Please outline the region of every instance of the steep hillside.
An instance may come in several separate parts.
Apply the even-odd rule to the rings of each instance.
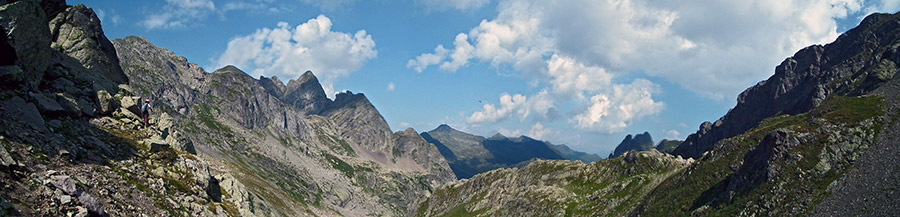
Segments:
[[[15,50],[14,56],[4,56],[3,63],[12,64],[0,66],[3,87],[0,93],[0,176],[0,216],[127,216],[135,214],[181,216],[253,215],[238,207],[257,206],[257,214],[267,215],[266,204],[252,200],[246,193],[246,189],[228,174],[218,173],[218,167],[205,158],[182,151],[189,150],[190,144],[172,132],[172,118],[165,114],[157,116],[151,128],[141,128],[135,113],[139,99],[123,84],[129,81],[118,64],[117,52],[102,33],[99,20],[92,10],[83,6],[66,6],[64,1],[34,1],[25,0],[0,6],[0,25],[8,37],[2,43]],[[170,147],[177,143],[188,148],[176,150]]]
[[[678,140],[674,140],[662,139],[654,148],[662,152],[670,153],[673,150],[680,144],[684,141]]]
[[[264,201],[279,201],[271,206],[276,215],[294,215],[302,213],[321,215],[401,215],[408,212],[409,204],[430,192],[432,188],[454,179],[444,159],[426,157],[438,155],[438,150],[426,143],[406,142],[400,145],[380,114],[364,95],[347,92],[338,94],[335,100],[307,96],[324,96],[324,92],[311,71],[301,76],[302,81],[290,81],[285,86],[276,79],[254,79],[236,67],[228,66],[209,74],[193,70],[195,65],[138,37],[113,40],[127,75],[137,81],[149,81],[133,85],[143,97],[152,99],[162,111],[172,107],[174,118],[200,155],[210,155],[222,160],[225,168],[239,180],[248,184],[249,191]],[[281,86],[285,87],[282,97],[273,94]],[[293,101],[281,101],[294,96],[300,97]],[[316,91],[308,87],[320,87]],[[321,109],[318,114],[309,114]]]
[[[578,189],[583,184],[569,181],[586,179],[585,175],[576,175],[564,180],[543,181],[558,174],[582,174],[582,170],[562,167],[547,171],[503,170],[480,175],[439,188],[427,202],[420,204],[419,215],[479,215],[518,212],[532,213],[536,215],[613,216],[784,216],[806,215],[827,216],[890,216],[900,212],[900,192],[896,191],[900,178],[900,112],[900,76],[895,76],[900,60],[900,14],[871,14],[857,27],[840,36],[835,42],[824,46],[814,45],[800,51],[777,67],[773,76],[741,94],[736,107],[714,124],[704,123],[700,130],[678,146],[673,153],[698,159],[683,168],[663,168],[659,173],[669,175],[650,179],[660,181],[647,192],[630,193],[597,191],[592,197],[640,198],[619,209],[595,209],[590,213],[570,211],[574,207],[588,207],[595,202],[573,200],[559,195],[574,195],[554,189]],[[607,165],[593,169],[603,171],[615,162],[629,159],[632,152],[627,152],[624,157],[598,161],[592,165]],[[539,167],[544,162],[537,162],[524,168]],[[525,177],[542,181],[522,182]],[[518,183],[514,185],[501,185],[493,183]],[[514,198],[528,198],[528,203]],[[627,178],[633,172],[618,177]]]
[[[430,198],[421,204],[415,216],[596,216],[600,215],[619,216],[624,215],[639,203],[645,195],[666,178],[689,165],[690,161],[653,151],[647,152],[629,152],[622,158],[603,160],[588,164],[577,161],[560,161],[536,160],[521,168],[505,168],[478,174],[468,180],[455,182],[438,188]]]
[[[544,141],[537,140],[524,136],[509,138],[499,133],[489,138],[466,133],[452,128],[446,124],[442,124],[432,131],[420,133],[422,137],[427,141],[435,145],[446,160],[458,179],[471,178],[476,174],[500,168],[508,168],[535,158],[540,159],[560,160],[564,159],[571,160],[579,160],[585,162],[600,158],[595,154],[590,154],[574,151],[563,145],[557,146]]]
[[[135,216],[139,214],[163,216],[282,216],[316,215],[321,216],[406,215],[415,211],[415,204],[436,187],[456,179],[436,148],[410,129],[393,133],[374,106],[362,94],[340,93],[334,101],[327,98],[312,71],[285,85],[276,78],[252,78],[236,67],[227,66],[210,73],[167,50],[155,46],[142,37],[131,37],[109,41],[103,34],[100,21],[91,9],[84,6],[67,6],[60,0],[22,0],[0,6],[0,25],[6,36],[0,44],[4,54],[0,71],[0,121],[0,179],[3,190],[0,194],[0,215],[48,216],[85,215]],[[149,127],[141,127],[139,109],[144,99],[149,99],[154,108]]]
[[[630,134],[625,137],[609,156],[608,158],[613,158],[621,156],[628,151],[644,151],[649,150],[654,148],[654,143],[651,136],[648,131],[641,134],[637,134],[633,136]]]

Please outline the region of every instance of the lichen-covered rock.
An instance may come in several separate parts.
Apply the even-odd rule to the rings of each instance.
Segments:
[[[119,61],[115,49],[112,44],[105,36],[100,25],[100,20],[93,11],[93,10],[82,5],[69,7],[54,17],[50,22],[50,28],[52,35],[56,37],[53,41],[51,47],[79,61],[86,69],[103,75],[108,80],[117,84],[128,82],[128,79],[123,72],[119,65]]]
[[[98,112],[103,115],[110,115],[119,107],[118,103],[108,91],[104,90],[100,90],[98,91],[97,92],[97,98],[99,110]]]

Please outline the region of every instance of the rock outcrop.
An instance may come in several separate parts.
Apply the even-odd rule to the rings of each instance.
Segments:
[[[704,122],[696,133],[690,135],[673,153],[687,157],[698,158],[705,152],[710,150],[716,142],[740,134],[757,125],[765,118],[780,114],[797,114],[806,112],[820,104],[826,98],[831,95],[848,96],[862,95],[876,88],[893,77],[897,70],[897,49],[890,47],[897,42],[897,30],[893,26],[892,15],[882,14],[875,14],[863,20],[859,26],[844,33],[835,42],[825,45],[813,45],[799,51],[776,67],[774,75],[741,93],[737,99],[737,105],[724,116],[713,123]]]
[[[608,158],[613,158],[621,156],[628,151],[644,151],[652,149],[654,143],[651,136],[648,131],[641,134],[637,134],[633,136],[630,134],[625,137],[609,156]]]
[[[119,66],[119,60],[114,47],[104,34],[100,24],[100,20],[92,10],[82,5],[77,5],[58,12],[50,21],[50,33],[53,38],[52,48],[57,50],[69,57],[76,59],[88,70],[96,72],[101,74],[114,83],[126,83],[129,81]]]

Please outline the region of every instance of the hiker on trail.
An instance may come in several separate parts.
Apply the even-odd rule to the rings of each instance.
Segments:
[[[149,125],[149,116],[151,111],[153,110],[150,104],[150,100],[148,99],[146,99],[144,104],[141,109],[141,117],[143,120],[145,128],[146,127]]]

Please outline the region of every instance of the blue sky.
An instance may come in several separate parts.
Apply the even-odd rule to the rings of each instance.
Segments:
[[[653,1],[647,0],[604,1],[586,0],[556,1],[532,0],[431,0],[413,1],[391,0],[257,0],[253,1],[221,0],[114,1],[68,0],[68,4],[84,4],[96,10],[108,38],[114,39],[136,34],[211,71],[228,64],[236,65],[252,76],[279,76],[284,82],[312,69],[330,94],[344,90],[365,93],[396,131],[411,127],[421,132],[445,123],[464,131],[487,136],[500,132],[508,136],[526,135],[605,156],[627,135],[649,131],[656,141],[665,138],[684,139],[704,121],[715,121],[733,106],[738,93],[771,75],[775,66],[805,45],[830,43],[841,33],[854,26],[868,13],[900,11],[900,1],[826,0]]]

